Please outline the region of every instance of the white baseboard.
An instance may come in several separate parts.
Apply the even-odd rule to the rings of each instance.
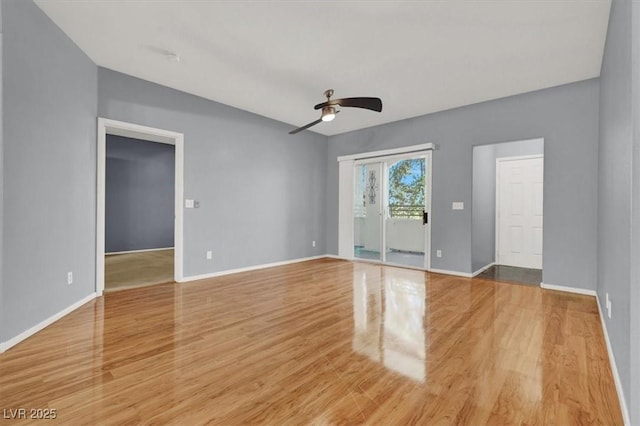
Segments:
[[[81,306],[97,297],[96,293],[91,293],[91,294],[48,318],[27,330],[7,341],[0,343],[0,353],[1,353],[14,346],[48,326]]]
[[[469,278],[471,278],[474,276],[470,273],[467,273],[455,271],[431,268],[430,270],[429,268],[429,272],[441,274],[451,275]]]
[[[310,257],[293,259],[284,261],[263,264],[240,268],[221,271],[205,274],[185,277],[179,282],[186,282],[211,278],[243,272],[247,272],[262,269],[292,264],[329,257],[326,255],[319,255]]]
[[[496,263],[495,262],[491,262],[491,263],[486,265],[482,267],[476,271],[472,273],[472,277],[475,277],[491,267],[495,266]]]
[[[343,257],[338,256],[338,255],[331,254],[327,254],[322,257],[328,258],[340,260],[346,260],[350,261],[355,259],[350,259]]]
[[[603,331],[609,359],[612,373],[614,380],[624,423],[625,426],[629,426],[631,425],[629,412],[626,405],[626,401],[624,396],[624,392],[618,371],[617,366],[611,345],[606,325],[600,303],[599,298],[596,293],[596,303],[597,303],[600,320]]]
[[[564,286],[555,285],[543,283],[540,283],[540,287],[544,289],[559,291],[592,296],[598,296],[595,290],[584,289],[580,288]]]
[[[105,254],[106,256],[113,255],[126,254],[135,253],[148,252],[155,251],[174,250],[174,247],[167,247],[163,248],[154,248],[150,249],[132,250],[127,251],[111,252],[106,252]]]

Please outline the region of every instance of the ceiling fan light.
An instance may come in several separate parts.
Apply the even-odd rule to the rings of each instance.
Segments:
[[[331,121],[335,118],[336,112],[335,113],[335,108],[331,107],[324,107],[322,112],[322,116],[321,117],[322,121],[327,122]]]

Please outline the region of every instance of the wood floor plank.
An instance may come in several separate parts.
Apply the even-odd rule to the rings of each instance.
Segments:
[[[174,249],[161,249],[155,250],[138,252],[137,251],[117,254],[110,254],[105,256],[105,291],[110,291],[147,286],[156,284],[174,282]]]
[[[369,264],[323,259],[182,284],[165,284],[110,293],[88,303],[0,356],[0,408],[7,410],[19,408],[54,408],[58,416],[50,424],[221,424],[323,424],[513,424],[534,425],[623,424],[594,298],[487,280],[477,280]],[[30,419],[1,419],[13,425],[35,423]]]

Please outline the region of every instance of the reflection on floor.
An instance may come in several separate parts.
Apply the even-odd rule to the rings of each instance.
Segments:
[[[398,269],[378,280],[367,280],[366,275],[355,274],[353,282],[354,314],[354,331],[352,343],[353,350],[412,380],[424,383],[426,378],[426,344],[424,322],[426,301],[425,286],[422,279],[424,272]]]
[[[147,424],[284,425],[294,424],[335,425],[623,425],[595,297],[543,289],[359,262],[321,259],[190,282],[184,285],[165,284],[107,294],[86,304],[0,355],[0,400],[4,407],[55,407],[59,424]]]
[[[109,255],[105,256],[105,291],[146,286],[150,285],[170,282],[174,282],[174,250],[172,249],[131,253]]]
[[[420,268],[424,268],[424,253],[408,252],[390,250],[386,254],[386,262],[393,264],[403,265]],[[378,251],[367,250],[360,246],[354,246],[354,254],[356,258],[371,260],[380,260],[380,252]]]
[[[490,280],[532,285],[539,285],[542,281],[542,270],[499,265],[495,265],[478,275],[477,278],[492,279]]]

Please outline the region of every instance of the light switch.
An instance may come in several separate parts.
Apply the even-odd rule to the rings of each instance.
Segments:
[[[453,202],[452,205],[452,210],[464,210],[464,203],[462,202]]]
[[[188,199],[186,199],[185,202],[185,208],[192,209],[190,208],[194,208],[194,200]]]

